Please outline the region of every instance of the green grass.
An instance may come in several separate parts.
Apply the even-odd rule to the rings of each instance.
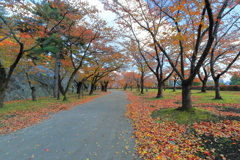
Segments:
[[[79,101],[78,96],[79,95],[68,95],[68,100],[66,101],[62,101],[63,97],[61,95],[60,100],[58,100],[53,97],[49,97],[37,98],[37,101],[32,101],[31,99],[25,100],[20,100],[8,102],[5,102],[4,107],[0,109],[0,113],[0,120],[3,119],[10,117],[8,116],[13,116],[15,112],[19,111],[23,111],[32,110],[42,107],[40,108],[46,108],[50,106],[51,104],[58,105],[75,102]],[[95,95],[91,95],[92,98],[98,94],[93,94]],[[84,95],[86,97],[90,95]],[[1,116],[1,115],[5,115],[3,116]]]
[[[200,92],[200,90],[193,90],[191,91],[192,95],[192,99],[196,98],[199,100],[192,102],[195,103],[229,103],[240,104],[240,91],[220,91],[220,94],[223,99],[222,100],[218,100],[214,99],[215,97],[215,91],[209,91],[209,90],[205,93]],[[174,93],[172,90],[173,89],[167,89],[164,91],[163,89],[163,97],[160,99],[167,99],[171,98],[176,95],[181,95],[182,90],[181,89],[177,89]],[[153,89],[149,90],[152,91],[157,92],[157,89]],[[156,100],[156,98],[151,98],[148,100]]]
[[[209,111],[203,109],[195,108],[190,109],[192,110],[186,111],[180,111],[175,109],[177,108],[169,108],[165,109],[161,109],[153,112],[151,116],[154,118],[159,117],[160,117],[161,120],[159,121],[174,121],[179,124],[191,124],[197,121],[205,121],[212,120],[217,121],[218,117]]]
[[[199,100],[193,103],[235,103],[239,104],[240,102],[240,96],[240,92],[225,91],[221,91],[220,94],[223,99],[222,100],[218,100],[214,99],[215,97],[215,92],[213,91],[207,91],[207,93],[202,93],[196,90],[192,90],[192,96],[193,98],[198,96],[198,98]],[[235,93],[239,93],[239,94],[233,94]]]
[[[163,120],[171,121],[175,121],[179,124],[191,124],[195,122],[196,121],[205,121],[209,120],[217,122],[221,119],[227,119],[227,117],[221,117],[217,115],[215,115],[209,111],[201,109],[195,107],[188,111],[189,112],[183,111],[179,111],[174,108],[162,109],[155,111],[152,113],[152,117],[159,117]],[[192,90],[192,102],[194,106],[194,104],[207,103],[223,103],[240,104],[240,96],[238,92],[228,91],[221,91],[221,96],[224,98],[221,100],[215,100],[215,92],[213,91],[207,91],[207,93],[202,93],[198,90]],[[172,98],[177,95],[181,94],[181,90],[177,90],[174,93],[171,89],[167,89],[167,90],[163,92],[164,96],[164,97],[160,99],[165,99]],[[236,112],[236,113],[240,112],[237,108],[226,107],[221,110],[228,112],[226,111]],[[181,103],[181,99],[176,99],[176,103],[177,102]],[[237,116],[237,118],[233,116],[232,117],[233,120],[239,119]],[[154,98],[148,98],[148,100],[154,100]],[[151,90],[155,92],[158,90]]]

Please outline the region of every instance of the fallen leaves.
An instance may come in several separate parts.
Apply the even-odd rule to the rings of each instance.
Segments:
[[[64,110],[68,110],[77,105],[80,105],[91,101],[100,96],[110,93],[111,92],[99,92],[97,96],[87,96],[83,98],[85,99],[75,99],[71,102],[63,103],[65,102],[58,102],[44,103],[43,106],[32,106],[28,109],[24,109],[12,110],[11,113],[6,114],[1,112],[0,117],[0,134],[7,134],[27,127],[32,125],[37,124],[46,119],[50,118],[50,114],[58,112]],[[21,105],[30,100],[16,100],[18,101],[6,102],[8,104],[17,104]],[[38,103],[40,102],[36,102],[34,103]],[[45,98],[40,98],[43,99]],[[10,114],[12,115],[7,115]]]
[[[214,149],[210,150],[206,150],[202,144],[202,139],[191,132],[191,128],[195,130],[196,134],[201,135],[212,135],[215,137],[230,137],[235,138],[236,142],[232,142],[232,146],[240,142],[240,122],[238,121],[227,120],[223,120],[217,123],[213,123],[212,121],[206,122],[196,122],[192,125],[188,125],[184,124],[180,125],[173,121],[165,121],[159,118],[153,119],[151,115],[153,111],[163,108],[175,108],[180,107],[180,104],[173,103],[177,100],[180,101],[181,96],[178,95],[169,99],[148,100],[149,98],[154,97],[154,93],[149,92],[148,95],[137,96],[133,93],[128,93],[128,98],[131,103],[127,107],[127,111],[125,115],[133,121],[134,133],[136,140],[136,146],[137,152],[140,157],[144,159],[151,159],[155,160],[160,159],[189,159],[193,160],[202,159],[198,153],[203,153],[207,159],[214,159],[216,154]],[[196,104],[201,108],[203,108],[199,106],[209,106],[204,108],[216,114],[220,114],[226,116],[240,116],[239,113],[229,112],[225,112],[212,107],[210,107],[217,104]],[[221,104],[222,107],[230,105],[228,104]],[[235,105],[236,108],[240,106]],[[198,101],[195,98],[194,101]]]

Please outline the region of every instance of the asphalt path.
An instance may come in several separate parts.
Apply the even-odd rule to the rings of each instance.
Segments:
[[[31,159],[36,160],[132,160],[137,159],[133,154],[135,153],[134,149],[134,139],[132,136],[132,132],[131,121],[123,116],[126,110],[126,104],[128,104],[127,98],[125,92],[119,91],[111,91],[113,92],[98,98],[90,102],[75,107],[70,110],[60,112],[53,114],[51,118],[44,121],[40,124],[35,125],[13,133],[14,134],[0,135],[0,160],[27,160]]]

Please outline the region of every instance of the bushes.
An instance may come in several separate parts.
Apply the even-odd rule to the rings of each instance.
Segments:
[[[221,85],[220,88],[221,91],[240,91],[240,85]],[[197,90],[201,90],[201,87],[203,86],[192,86],[192,89]],[[214,90],[214,86],[210,85],[212,86],[206,86],[206,89],[209,90]],[[176,89],[181,89],[182,87],[181,86],[177,86]],[[173,89],[173,87],[167,87],[167,89]]]
[[[220,86],[220,90],[225,91],[240,91],[240,85],[229,85],[225,86]]]

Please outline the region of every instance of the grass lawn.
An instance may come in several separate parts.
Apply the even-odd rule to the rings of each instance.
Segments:
[[[4,107],[0,109],[0,134],[5,134],[10,133],[23,128],[39,123],[44,120],[50,117],[50,114],[55,113],[62,110],[68,110],[77,105],[83,104],[88,102],[102,95],[106,94],[108,93],[102,92],[95,92],[94,95],[88,96],[90,95],[86,95],[82,98],[78,100],[78,95],[69,95],[68,97],[68,101],[62,101],[63,97],[59,98],[62,100],[57,100],[53,97],[49,97],[37,98],[37,101],[33,101],[29,99],[27,100],[19,100],[6,102],[4,103]]]
[[[135,130],[134,134],[136,138],[137,148],[138,154],[144,159],[215,159],[240,159],[240,92],[234,92],[222,91],[221,94],[223,100],[214,100],[214,91],[207,91],[207,93],[202,93],[197,90],[193,90],[192,95],[193,107],[189,112],[176,110],[176,108],[181,107],[181,89],[174,92],[171,90],[164,91],[164,98],[155,98],[156,94],[156,90],[152,90],[146,94],[141,95],[135,92],[128,92],[128,99],[132,102],[128,106],[126,115],[133,120],[133,125]]]

